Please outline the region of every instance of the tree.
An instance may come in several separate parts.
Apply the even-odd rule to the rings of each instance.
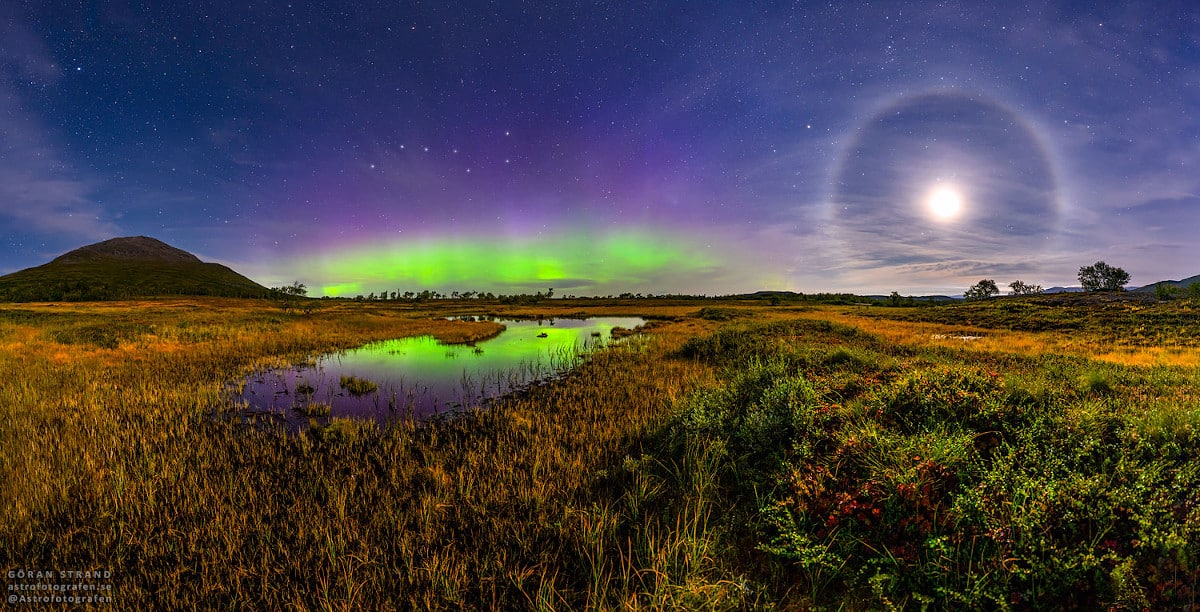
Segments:
[[[306,285],[295,280],[292,285],[271,288],[271,292],[279,296],[290,297],[303,297],[307,295],[307,290]]]
[[[986,299],[998,294],[1000,291],[993,279],[983,279],[967,290],[964,294],[964,298],[969,300]]]
[[[1011,295],[1034,295],[1043,293],[1044,289],[1039,285],[1029,285],[1020,280],[1017,280],[1010,283]]]
[[[295,280],[290,286],[273,287],[269,290],[273,296],[281,300],[280,306],[284,311],[288,311],[294,308],[301,308],[302,300],[307,294],[307,290],[306,285]],[[302,309],[306,312],[310,311],[313,306],[309,306]]]
[[[1080,268],[1078,277],[1082,286],[1085,291],[1124,291],[1124,286],[1130,281],[1130,276],[1127,272],[1120,268],[1110,266],[1103,261],[1099,261],[1092,265]]]

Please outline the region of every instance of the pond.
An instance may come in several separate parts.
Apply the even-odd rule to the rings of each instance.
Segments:
[[[599,317],[586,319],[500,320],[507,328],[497,336],[471,345],[448,345],[428,336],[388,340],[337,353],[322,355],[304,364],[253,373],[235,393],[235,403],[244,403],[243,416],[285,421],[291,429],[307,427],[312,419],[322,423],[334,417],[354,417],[386,421],[393,418],[420,419],[479,406],[486,401],[565,373],[587,352],[611,341],[613,328],[631,329],[646,323],[639,317]]]

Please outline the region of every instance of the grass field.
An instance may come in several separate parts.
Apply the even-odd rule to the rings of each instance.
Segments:
[[[313,313],[285,312],[269,302],[210,298],[0,307],[0,570],[108,570],[120,609],[238,608],[251,609],[722,609],[1039,608],[1186,609],[1200,607],[1200,311],[1195,304],[1017,300],[921,308],[893,308],[680,301],[547,302],[538,305],[325,303]],[[653,320],[644,332],[589,357],[571,375],[458,419],[388,426],[338,419],[296,437],[214,416],[231,409],[222,385],[256,369],[374,340],[424,334],[459,343],[495,335],[496,324],[444,320],[447,314],[486,314],[527,316],[640,315]]]

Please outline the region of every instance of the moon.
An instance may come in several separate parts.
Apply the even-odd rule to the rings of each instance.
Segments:
[[[934,218],[940,221],[950,221],[957,217],[962,211],[963,203],[961,195],[953,187],[945,186],[938,186],[930,195],[927,202],[928,209],[933,214]]]
[[[908,274],[952,260],[1009,261],[1015,253],[1034,254],[1054,244],[1046,238],[1058,230],[1061,203],[1056,175],[1049,155],[1031,122],[999,103],[984,96],[955,91],[939,91],[899,97],[864,119],[845,143],[831,173],[826,211],[830,236],[853,263],[854,270],[874,274],[887,265],[902,266],[896,274]],[[986,241],[975,238],[986,234]]]

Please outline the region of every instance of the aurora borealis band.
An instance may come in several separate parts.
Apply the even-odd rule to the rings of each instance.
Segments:
[[[407,287],[437,287],[468,291],[475,287],[502,287],[510,293],[558,288],[561,296],[579,287],[590,287],[597,283],[613,286],[642,287],[663,273],[685,278],[704,274],[716,267],[717,261],[706,253],[694,251],[687,241],[670,242],[639,232],[626,230],[605,237],[584,233],[528,242],[504,243],[488,238],[461,241],[395,242],[343,250],[335,257],[304,263],[305,267],[324,277],[342,279],[340,283],[320,287],[321,294],[333,296],[356,295],[378,285],[402,291]]]
[[[96,3],[13,1],[0,7],[0,274],[39,264],[78,246],[116,236],[149,235],[234,269],[267,286],[303,282],[316,294],[339,295],[402,290],[529,292],[555,287],[556,294],[683,293],[720,294],[768,290],[957,295],[980,279],[1074,286],[1077,268],[1101,259],[1130,271],[1133,286],[1200,274],[1200,161],[1200,8],[1193,2],[1050,2],[986,7],[976,2],[389,3],[381,2],[113,2]]]

